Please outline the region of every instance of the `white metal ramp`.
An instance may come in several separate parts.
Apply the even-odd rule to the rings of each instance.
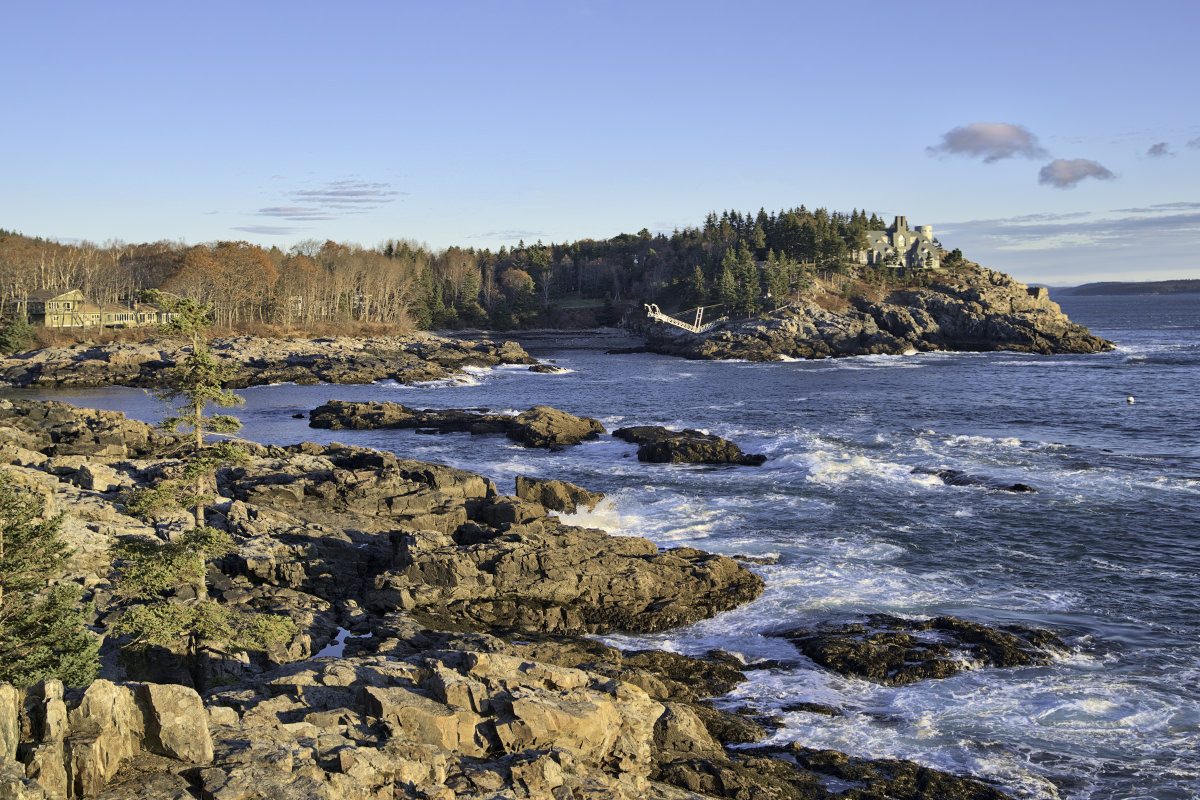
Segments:
[[[709,331],[726,321],[729,317],[723,316],[707,323],[703,323],[704,306],[695,309],[694,323],[685,322],[661,312],[656,304],[645,304],[648,317],[653,320],[663,322],[697,334]]]

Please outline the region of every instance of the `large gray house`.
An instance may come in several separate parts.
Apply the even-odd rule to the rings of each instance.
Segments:
[[[883,264],[900,267],[936,269],[940,267],[940,260],[937,246],[933,244],[932,226],[920,226],[910,230],[905,216],[897,216],[893,224],[885,230],[867,231],[868,248],[860,253],[860,262],[866,264]]]

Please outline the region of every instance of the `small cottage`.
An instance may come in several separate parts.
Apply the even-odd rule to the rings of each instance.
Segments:
[[[154,325],[169,321],[171,315],[150,304],[136,303],[130,306],[122,305],[99,305],[88,302],[81,291],[73,289],[67,291],[41,290],[30,293],[25,297],[10,300],[7,311],[14,316],[24,311],[31,324],[51,328],[96,327],[134,327]]]

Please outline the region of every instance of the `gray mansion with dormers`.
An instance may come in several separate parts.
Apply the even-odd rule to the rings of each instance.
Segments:
[[[937,269],[941,266],[938,248],[933,242],[932,226],[920,226],[910,230],[905,216],[896,216],[894,223],[885,230],[868,231],[866,234],[868,243],[867,249],[860,252],[860,262],[866,264],[884,264],[900,267]]]

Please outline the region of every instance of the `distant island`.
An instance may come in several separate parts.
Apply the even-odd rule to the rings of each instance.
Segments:
[[[1074,287],[1056,287],[1052,289],[1055,294],[1077,296],[1117,295],[1150,295],[1200,293],[1200,279],[1181,279],[1177,280],[1139,282],[1099,282],[1089,283]]]

